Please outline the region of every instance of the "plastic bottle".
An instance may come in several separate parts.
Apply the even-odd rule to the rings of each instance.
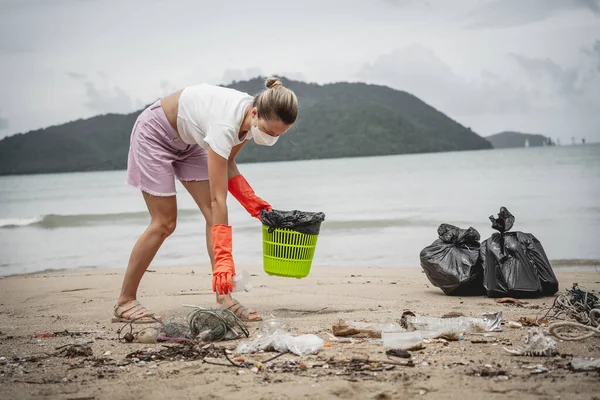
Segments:
[[[424,337],[421,331],[415,331],[411,332],[382,332],[382,339],[384,347],[389,348],[406,350],[417,349],[422,347]]]
[[[253,286],[250,278],[250,274],[246,271],[242,271],[241,273],[237,274],[232,278],[233,282],[233,292],[237,292],[244,291],[248,292],[252,290]]]
[[[484,314],[483,318],[460,317],[452,318],[442,318],[423,316],[407,316],[406,320],[409,327],[415,330],[462,334],[477,332],[493,331],[499,328],[502,316],[501,312]]]

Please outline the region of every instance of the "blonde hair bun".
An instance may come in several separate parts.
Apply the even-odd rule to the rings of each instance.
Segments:
[[[282,83],[278,78],[274,77],[270,77],[266,79],[265,84],[266,88],[270,89],[274,88],[278,86],[282,86]]]

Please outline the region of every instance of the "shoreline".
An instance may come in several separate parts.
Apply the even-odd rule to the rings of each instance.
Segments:
[[[553,270],[559,271],[563,270],[577,272],[600,272],[600,260],[596,259],[583,260],[579,259],[560,259],[558,260],[549,260]],[[70,272],[77,272],[94,271],[101,272],[125,270],[126,266],[111,268],[103,268],[99,269],[93,266],[81,266],[83,267],[68,268],[46,269],[38,271],[22,273],[17,273],[5,275],[0,275],[0,279],[15,277],[46,274],[62,274]],[[318,268],[376,268],[396,270],[418,269],[423,271],[420,265],[390,267],[374,265],[370,267],[331,265],[326,266],[313,265],[311,269]],[[149,267],[149,270],[163,269],[168,268],[186,268],[202,270],[210,270],[208,264],[198,264],[194,265],[184,264],[173,264],[171,265],[159,265]],[[245,269],[248,265],[247,263],[242,263],[239,269],[240,272]]]

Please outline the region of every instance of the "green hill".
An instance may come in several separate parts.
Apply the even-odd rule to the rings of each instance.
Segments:
[[[489,142],[412,95],[408,93],[381,86],[358,83],[311,84],[283,79],[284,84],[296,92],[300,103],[300,114],[296,124],[273,148],[254,145],[247,145],[238,157],[240,162],[273,161],[386,155],[410,153],[488,149],[492,147]],[[8,137],[0,141],[0,175],[125,169],[131,129],[141,110],[127,115],[107,114],[50,127]],[[228,86],[252,94],[258,93],[263,87],[263,78],[257,78],[249,81],[235,82]]]
[[[553,144],[551,138],[536,134],[529,134],[510,131],[506,131],[485,137],[492,144],[494,148],[506,148],[531,147],[537,147],[551,145]]]

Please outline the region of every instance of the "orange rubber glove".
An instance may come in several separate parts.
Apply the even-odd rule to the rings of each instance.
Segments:
[[[214,255],[213,284],[213,291],[222,294],[227,294],[233,290],[233,283],[232,279],[235,274],[235,268],[232,253],[232,227],[222,224],[218,224],[211,227],[212,244]]]
[[[260,214],[261,210],[265,209],[269,211],[273,211],[271,205],[256,195],[254,191],[246,180],[243,175],[239,174],[229,180],[228,185],[228,190],[248,212],[253,217],[260,219]]]

